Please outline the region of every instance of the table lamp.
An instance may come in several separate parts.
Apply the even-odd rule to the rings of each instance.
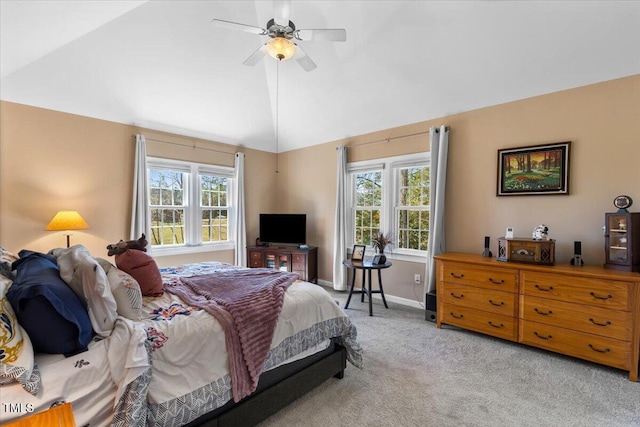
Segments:
[[[50,222],[45,229],[48,231],[57,231],[66,230],[64,231],[87,229],[90,227],[85,220],[80,215],[77,211],[59,211]],[[71,233],[66,233],[67,243],[67,248],[70,248],[70,239]]]

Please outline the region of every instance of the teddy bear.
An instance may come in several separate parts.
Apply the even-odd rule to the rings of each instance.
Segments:
[[[146,247],[148,243],[146,239],[144,232],[139,239],[126,241],[121,240],[117,243],[113,244],[109,244],[106,248],[108,249],[108,256],[111,256],[124,253],[127,249],[134,249],[146,252]]]

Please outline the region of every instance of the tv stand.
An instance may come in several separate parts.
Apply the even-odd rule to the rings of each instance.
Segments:
[[[318,279],[317,274],[317,247],[310,246],[305,249],[301,249],[295,246],[287,247],[253,246],[247,248],[247,259],[249,268],[271,268],[282,271],[298,273],[301,280],[316,283]]]

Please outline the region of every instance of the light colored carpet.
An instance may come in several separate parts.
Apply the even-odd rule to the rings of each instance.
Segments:
[[[265,426],[415,426],[432,427],[486,426],[623,427],[640,426],[640,383],[631,383],[626,372],[466,331],[446,326],[437,330],[435,323],[424,321],[424,311],[389,303],[390,309],[385,309],[380,300],[374,299],[374,317],[368,317],[368,304],[354,297],[346,311],[358,329],[358,336],[364,350],[365,366],[362,371],[348,364],[343,380],[331,379],[260,424]],[[330,291],[343,307],[348,294]]]

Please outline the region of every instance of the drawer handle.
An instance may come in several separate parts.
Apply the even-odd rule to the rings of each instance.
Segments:
[[[451,296],[457,299],[462,299],[464,296],[464,294],[457,295],[452,292],[451,291]]]
[[[502,279],[498,280],[492,279],[494,278],[489,278],[489,281],[494,284],[503,284],[504,282],[504,280]]]
[[[607,300],[613,298],[613,296],[609,294],[605,296],[599,296],[594,293],[595,292],[590,292],[590,295],[597,299],[603,300]]]
[[[595,348],[592,344],[589,344],[589,347],[594,351],[601,353],[607,353],[611,351],[610,348],[606,348],[603,350]]]
[[[463,278],[464,276],[464,274],[460,274],[458,275],[452,272],[451,271],[451,276],[457,279]]]
[[[492,321],[488,321],[489,325],[495,328],[502,328],[504,327],[504,323],[503,325],[502,323],[498,325],[493,323]]]
[[[548,310],[546,313],[539,310],[537,309],[539,308],[534,308],[534,311],[539,314],[541,315],[545,315],[545,316],[549,315],[553,313],[551,310]]]
[[[551,339],[552,337],[551,335],[547,335],[546,337],[541,335],[536,332],[538,331],[534,331],[534,336],[535,334],[538,338],[546,340]]]
[[[502,300],[500,303],[498,303],[492,302],[494,301],[490,299],[489,301],[490,303],[491,304],[495,306],[501,306],[505,304]]]
[[[458,316],[456,315],[452,312],[449,314],[455,318],[460,319],[464,318],[463,314],[462,314]]]
[[[537,285],[536,283],[535,288],[542,291],[548,292],[552,290],[553,290],[553,286],[550,286],[546,288],[545,287],[541,287],[538,283]]]
[[[600,326],[607,326],[611,325],[611,323],[610,321],[606,321],[606,323],[601,323],[597,322],[592,318],[590,318],[589,321],[595,325]]]

